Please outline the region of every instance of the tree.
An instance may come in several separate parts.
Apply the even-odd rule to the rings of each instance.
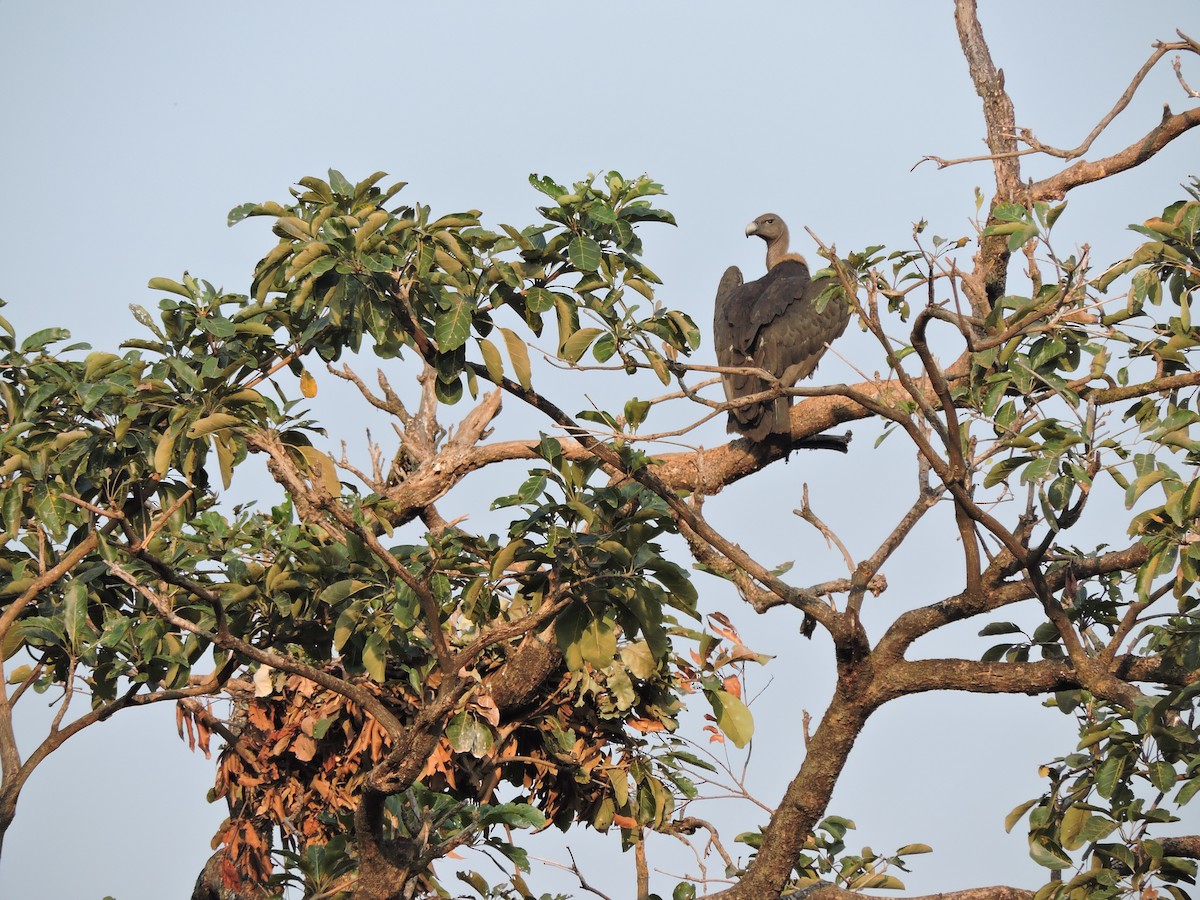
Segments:
[[[299,884],[306,896],[402,897],[449,893],[447,854],[473,845],[509,861],[506,885],[459,873],[479,896],[525,896],[525,854],[513,832],[543,824],[617,830],[634,855],[639,897],[649,895],[647,833],[710,836],[730,880],[721,897],[781,896],[825,879],[809,896],[899,885],[891,870],[925,847],[910,844],[889,856],[844,852],[848,823],[829,812],[831,791],[866,720],[886,702],[930,690],[1040,695],[1080,721],[1080,747],[1047,765],[1047,793],[1015,808],[1011,824],[1027,815],[1032,856],[1053,873],[1041,896],[1126,896],[1192,882],[1200,839],[1155,837],[1200,786],[1195,733],[1197,480],[1179,472],[1197,464],[1190,296],[1199,282],[1200,197],[1183,198],[1139,227],[1147,242],[1124,263],[1096,273],[1084,252],[1061,257],[1051,239],[1067,193],[1143,162],[1200,121],[1200,109],[1170,114],[1126,150],[1090,163],[1081,159],[1154,65],[1173,52],[1200,52],[1192,39],[1160,44],[1119,102],[1078,149],[1057,150],[1019,127],[968,0],[959,0],[957,26],[987,124],[988,156],[936,165],[992,161],[997,186],[974,236],[950,241],[915,230],[912,248],[826,254],[827,302],[847,303],[879,348],[861,384],[771,389],[795,395],[792,441],[662,453],[658,442],[728,408],[710,397],[713,368],[684,362],[701,338],[688,316],[659,306],[637,229],[674,219],[653,204],[659,185],[613,173],[563,186],[544,176],[531,181],[549,199],[538,225],[485,230],[476,211],[437,217],[424,205],[390,205],[403,186],[379,187],[384,176],[304,178],[287,203],[245,204],[229,218],[270,217],[279,240],[258,265],[246,297],[189,277],[150,281],[166,298],[121,355],[64,346],[65,330],[49,329],[6,344],[1,502],[6,532],[0,640],[12,668],[0,699],[0,832],[12,819],[21,787],[43,758],[78,730],[128,708],[172,699],[196,742],[223,737],[216,792],[231,814],[196,896],[262,897]],[[718,828],[690,813],[708,760],[677,732],[686,696],[703,693],[714,737],[743,747],[754,727],[742,690],[742,667],[761,662],[724,616],[696,617],[697,583],[725,577],[756,613],[794,606],[833,637],[838,682],[793,782],[739,860]],[[772,572],[705,515],[703,498],[782,459],[844,421],[886,422],[884,452],[915,460],[916,498],[884,542],[840,579],[808,568]],[[963,574],[958,593],[901,611],[874,641],[859,621],[868,594],[886,590],[883,567],[937,505],[951,507]],[[364,460],[330,456],[305,408],[322,360],[397,429],[394,447],[372,444]],[[438,511],[455,486],[513,460],[532,466],[494,505],[509,512],[503,535],[479,535]],[[61,717],[37,752],[19,759],[10,710],[30,689],[62,691]],[[917,638],[966,619],[1003,640],[980,659],[909,659]],[[621,399],[573,414],[530,349],[529,336],[550,342],[564,378],[620,384]],[[223,505],[212,488],[263,464],[282,496],[274,508]],[[504,400],[536,417],[540,437],[490,442]],[[1120,486],[1128,513],[1094,550],[1072,546],[1089,521],[1112,526],[1108,482]],[[389,367],[373,388],[340,358],[364,344]],[[1070,162],[1057,175],[1026,183],[1020,160],[1036,152]],[[701,414],[666,433],[643,430],[679,406]],[[672,391],[649,401],[628,394],[650,376]],[[1033,630],[1003,620],[1028,605],[1045,620]],[[470,394],[472,407],[448,432],[445,410]],[[67,723],[69,703],[84,689],[92,710]],[[1009,271],[1024,264],[1028,285],[1011,292]],[[1028,896],[1033,892],[991,887],[976,896]],[[417,377],[418,403],[395,383]]]

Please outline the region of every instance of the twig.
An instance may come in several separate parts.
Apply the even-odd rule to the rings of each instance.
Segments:
[[[727,869],[731,870],[735,868],[735,863],[721,841],[717,829],[709,821],[695,817],[688,816],[671,824],[671,832],[693,833],[698,828],[704,828],[709,834],[708,843],[717,851],[725,864]]]
[[[802,490],[802,508],[793,510],[793,514],[798,516],[818,530],[825,538],[827,545],[831,548],[835,546],[840,552],[851,574],[855,571],[855,564],[853,558],[845,546],[835,533],[813,512],[809,503],[808,485],[804,482]]]
[[[1188,97],[1193,98],[1200,98],[1200,93],[1191,88],[1185,79],[1182,73],[1181,58],[1177,56],[1173,62],[1173,68],[1176,74],[1178,81]]]
[[[572,861],[570,866],[556,861],[538,857],[530,857],[546,866],[570,872],[578,879],[581,888],[605,900],[613,900],[608,895],[589,884],[579,868],[571,849],[567,847],[567,852]]]

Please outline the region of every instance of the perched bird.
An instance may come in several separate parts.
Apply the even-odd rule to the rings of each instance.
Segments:
[[[849,319],[848,305],[841,297],[832,297],[818,313],[815,302],[827,286],[827,281],[813,281],[804,257],[788,252],[788,227],[778,215],[769,212],[758,217],[746,227],[746,236],[757,235],[767,243],[766,275],[746,284],[738,267],[728,267],[720,281],[715,301],[714,332],[718,365],[732,367],[755,367],[767,371],[788,387],[813,374],[829,343],[842,334]],[[784,395],[774,400],[740,406],[729,411],[727,432],[738,432],[755,442],[767,441],[772,434],[790,435],[790,396]],[[773,383],[749,374],[724,374],[722,379],[727,399],[731,401],[768,390]]]

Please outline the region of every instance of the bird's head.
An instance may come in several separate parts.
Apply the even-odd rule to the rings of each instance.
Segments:
[[[767,245],[767,270],[786,260],[792,260],[804,263],[803,257],[789,252],[789,234],[787,226],[779,215],[774,213],[764,213],[746,226],[745,236],[755,235],[763,239]]]
[[[754,235],[759,237],[770,244],[782,238],[786,243],[788,233],[788,229],[780,216],[774,213],[766,213],[759,216],[746,226],[745,233],[747,237]]]

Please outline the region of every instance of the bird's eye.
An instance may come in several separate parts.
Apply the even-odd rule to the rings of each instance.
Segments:
[[[765,220],[767,224],[771,224],[775,221],[774,218],[769,218]]]

